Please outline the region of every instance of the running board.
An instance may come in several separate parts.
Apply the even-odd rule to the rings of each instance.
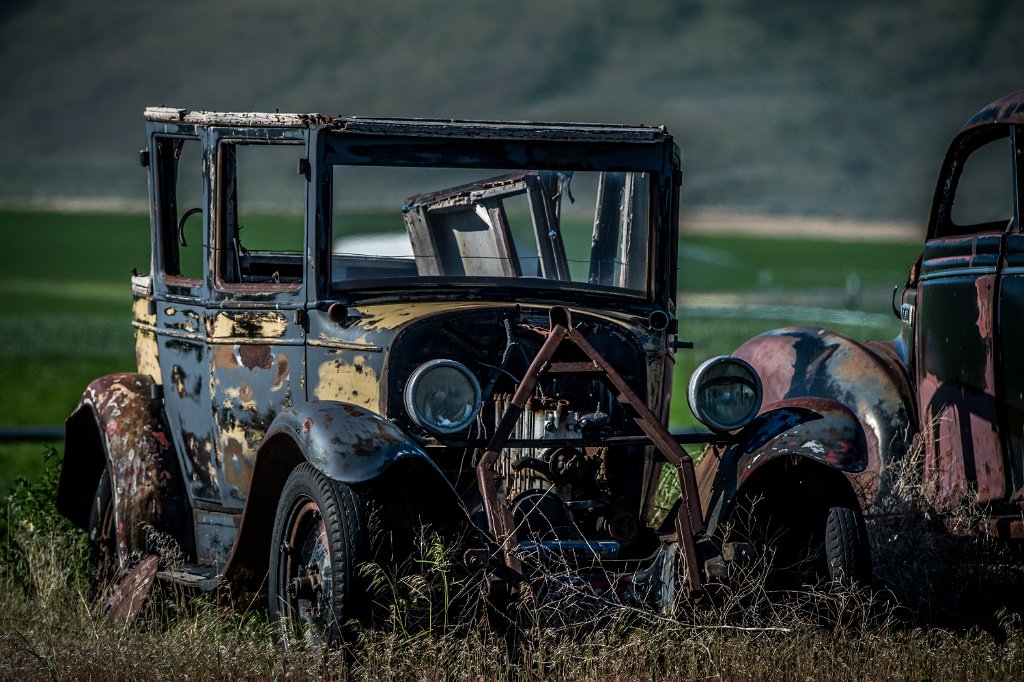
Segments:
[[[165,569],[157,572],[157,579],[207,592],[215,589],[224,582],[224,578],[217,566],[186,565],[175,569]]]

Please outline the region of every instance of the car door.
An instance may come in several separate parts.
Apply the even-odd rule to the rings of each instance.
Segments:
[[[304,343],[305,339],[305,234],[306,176],[296,173],[296,161],[306,155],[306,129],[212,128],[211,148],[216,168],[214,209],[213,294],[204,319],[210,346],[210,393],[220,496],[219,501],[226,512],[239,512],[247,499],[256,453],[271,422],[282,409],[306,400]],[[225,536],[211,543],[229,549],[232,531],[227,520],[208,519],[211,536],[219,532]]]
[[[926,481],[935,487],[937,506],[950,508],[967,499],[982,504],[1005,498],[1009,483],[999,428],[998,383],[996,373],[996,308],[1001,258],[1013,212],[1010,189],[1011,149],[1005,132],[985,129],[958,139],[945,162],[922,261],[917,296],[916,344],[918,355],[915,370],[918,389],[918,405],[924,449]]]
[[[205,247],[210,230],[210,197],[206,180],[208,176],[205,130],[184,126],[166,126],[164,130],[154,133],[149,145],[153,171],[152,194],[154,241],[154,300],[145,323],[136,321],[140,334],[155,334],[159,360],[140,358],[139,367],[151,367],[159,376],[170,433],[180,460],[192,504],[215,503],[220,501],[220,479],[217,472],[210,415],[209,370],[209,352],[202,324],[209,284]]]

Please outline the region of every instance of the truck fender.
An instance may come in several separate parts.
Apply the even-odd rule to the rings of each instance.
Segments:
[[[155,383],[151,377],[135,373],[121,373],[99,378],[90,383],[77,406],[65,422],[65,450],[56,496],[57,509],[79,528],[87,528],[96,489],[105,466],[109,468],[119,561],[123,562],[132,551],[145,551],[147,528],[168,533],[180,543],[184,552],[190,553],[194,545],[187,500],[176,454],[171,440],[160,400],[155,397]]]
[[[416,440],[392,422],[365,408],[337,401],[315,401],[297,405],[281,411],[271,424],[257,453],[249,493],[234,549],[227,563],[225,574],[230,580],[257,589],[266,575],[272,533],[278,501],[288,475],[299,464],[306,461],[331,480],[354,487],[364,495],[391,494],[406,497],[424,496],[430,502],[425,509],[440,520],[469,524],[469,515],[455,490]]]
[[[835,471],[841,479],[843,473],[857,473],[863,471],[868,463],[867,447],[864,432],[855,414],[837,401],[819,398],[799,398],[781,401],[771,405],[738,433],[735,442],[727,446],[708,450],[697,469],[699,491],[708,533],[712,535],[721,521],[727,518],[738,495],[752,475],[773,461],[788,457],[801,458]]]
[[[862,344],[830,330],[792,327],[766,332],[747,341],[734,353],[754,366],[762,379],[765,403],[805,396],[831,399],[849,407],[857,416],[867,440],[868,462],[864,472],[850,478],[860,499],[867,504],[888,490],[887,465],[903,457],[910,451],[917,424],[915,404],[900,340],[888,343],[874,342]]]

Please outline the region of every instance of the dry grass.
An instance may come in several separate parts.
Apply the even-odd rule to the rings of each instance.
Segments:
[[[82,543],[35,494],[20,493],[7,508],[0,582],[0,677],[7,679],[266,679],[715,679],[738,680],[852,679],[1021,679],[1024,674],[1024,629],[1017,611],[1003,607],[988,618],[967,622],[968,611],[953,611],[973,594],[964,576],[982,568],[978,562],[1007,558],[981,541],[963,546],[922,510],[925,500],[906,473],[906,487],[871,525],[878,591],[835,592],[827,588],[768,599],[755,570],[698,607],[682,606],[672,619],[621,604],[598,603],[569,592],[560,598],[578,606],[570,622],[548,617],[529,599],[518,608],[514,627],[486,627],[487,608],[478,598],[480,583],[458,577],[442,546],[427,536],[416,574],[396,580],[367,567],[367,576],[376,579],[383,617],[378,629],[356,629],[345,648],[325,654],[292,646],[287,653],[274,646],[262,609],[240,604],[231,609],[206,595],[187,599],[174,589],[157,592],[138,621],[124,628],[105,621],[89,598]],[[961,615],[961,622],[940,629],[936,615]],[[989,586],[994,592],[1020,591],[1023,581]]]

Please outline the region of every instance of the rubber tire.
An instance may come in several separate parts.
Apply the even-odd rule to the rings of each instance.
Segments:
[[[359,499],[350,487],[330,480],[308,463],[303,463],[293,470],[285,483],[277,507],[270,551],[268,585],[269,613],[275,639],[287,649],[290,639],[300,632],[300,622],[292,615],[297,606],[287,594],[287,584],[292,576],[287,575],[288,562],[283,560],[285,555],[284,541],[292,532],[287,526],[297,510],[310,502],[316,505],[323,523],[332,574],[331,593],[327,598],[333,612],[325,631],[317,634],[326,646],[336,645],[341,639],[343,625],[350,619],[364,620],[366,612],[366,590],[357,570],[367,557],[367,543],[364,517]]]
[[[92,594],[96,596],[109,586],[115,577],[118,566],[116,529],[114,518],[111,477],[108,464],[100,476],[91,506],[87,530],[89,545],[89,584]]]
[[[829,575],[833,581],[847,588],[857,584],[869,584],[871,577],[870,548],[864,521],[858,508],[845,506],[833,506],[828,509],[825,530],[825,552]]]

